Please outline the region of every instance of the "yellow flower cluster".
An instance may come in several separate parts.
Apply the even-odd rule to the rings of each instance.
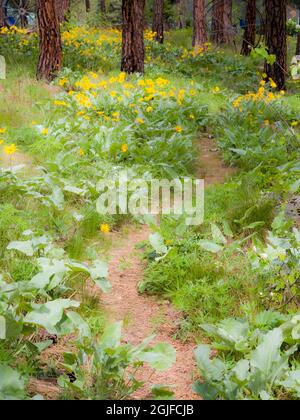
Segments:
[[[257,92],[249,92],[245,95],[239,97],[233,101],[233,107],[242,110],[241,106],[244,101],[247,102],[251,101],[256,102],[262,101],[266,103],[269,103],[277,99],[281,98],[284,93],[283,91],[277,94],[270,92],[261,81],[259,88]]]

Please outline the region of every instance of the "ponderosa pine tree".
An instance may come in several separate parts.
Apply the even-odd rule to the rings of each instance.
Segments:
[[[154,0],[153,5],[153,17],[152,30],[155,34],[156,32],[155,40],[160,43],[163,44],[164,40],[164,0]]]
[[[300,55],[300,32],[299,30],[297,37],[296,53],[296,55]]]
[[[251,51],[255,45],[256,35],[256,0],[247,0],[246,19],[246,25],[244,33],[242,48],[241,53],[242,55],[246,56],[250,55]]]
[[[193,46],[198,47],[204,47],[207,41],[207,35],[205,15],[205,0],[194,0],[193,9]]]
[[[287,70],[287,31],[286,27],[287,17],[287,0],[265,0],[266,24],[266,44],[269,54],[276,55],[276,61],[273,65],[266,62],[265,67],[265,71],[268,77],[273,79],[279,88],[284,90]]]
[[[0,28],[4,26],[4,0],[0,0]]]
[[[56,0],[56,11],[59,22],[60,23],[62,23],[66,21],[67,20],[67,16],[70,11],[71,0]]]
[[[99,0],[99,9],[102,15],[106,15],[106,0]]]
[[[233,15],[232,17],[233,11],[233,7],[232,0],[224,0],[224,37],[225,43],[230,43],[232,42],[234,37],[233,22]]]
[[[86,13],[87,12],[88,14],[91,10],[91,4],[90,0],[85,0]]]
[[[50,82],[55,78],[62,65],[62,47],[59,20],[56,11],[55,0],[37,0],[37,13],[39,36],[39,60],[37,70],[37,79],[43,79]]]
[[[212,40],[217,44],[222,44],[226,42],[226,40],[224,32],[224,6],[225,8],[224,0],[213,0],[212,15]]]
[[[140,73],[144,73],[144,61],[145,57],[144,36],[144,18],[145,0],[122,0],[122,22],[123,26],[122,39],[122,55],[121,70],[129,74],[137,72]]]

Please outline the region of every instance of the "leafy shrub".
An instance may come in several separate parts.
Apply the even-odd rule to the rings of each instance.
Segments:
[[[300,315],[294,315],[286,318],[279,313],[269,311],[248,319],[227,319],[214,326],[208,324],[201,327],[216,340],[214,347],[225,356],[210,359],[211,347],[207,345],[200,345],[194,353],[203,382],[199,381],[194,385],[194,390],[204,398],[210,400],[220,399],[231,400],[268,400],[277,399],[281,396],[300,398],[300,377],[299,362],[297,362],[297,354],[299,347],[299,325]]]

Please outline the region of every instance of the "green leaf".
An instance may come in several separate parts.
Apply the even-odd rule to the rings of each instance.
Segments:
[[[67,314],[67,316],[72,322],[76,330],[78,330],[79,334],[81,338],[91,338],[91,332],[89,326],[78,313],[70,311]]]
[[[218,244],[226,245],[227,244],[227,240],[220,229],[216,224],[212,223],[211,224],[211,228],[213,239],[213,241],[217,243]]]
[[[58,300],[51,301],[44,304],[32,304],[33,310],[25,316],[24,321],[25,323],[34,324],[45,328],[48,332],[52,333],[56,333],[56,329],[55,326],[61,321],[64,313],[64,310],[72,307],[77,309],[80,305],[79,302],[66,299],[56,299]]]
[[[7,250],[15,250],[20,252],[24,254],[29,257],[32,257],[34,254],[34,249],[32,243],[32,241],[14,241],[16,242],[12,242],[7,246]]]
[[[224,249],[223,246],[221,246],[213,242],[205,240],[202,240],[198,241],[198,243],[200,246],[200,247],[209,252],[216,253],[217,253],[223,250]]]
[[[117,322],[105,328],[104,332],[101,338],[99,343],[102,348],[115,348],[119,346],[120,346],[122,333],[122,322]]]
[[[6,338],[6,319],[2,316],[0,316],[0,340],[5,340]]]
[[[262,342],[257,347],[252,353],[252,357],[250,361],[251,367],[260,371],[267,380],[275,374],[276,374],[276,370],[282,359],[280,352],[280,349],[283,342],[283,334],[281,329],[277,328],[264,335]]]
[[[6,365],[0,365],[0,400],[20,400],[25,399],[24,382],[21,377],[19,373]]]
[[[199,345],[194,352],[194,353],[198,368],[199,368],[201,373],[204,377],[205,380],[211,381],[211,380],[215,381],[219,381],[223,378],[223,374],[226,370],[226,365],[217,358],[212,360],[210,358],[211,348],[207,345]]]
[[[166,254],[168,250],[167,246],[164,244],[164,240],[162,236],[158,233],[156,233],[150,235],[149,240],[151,245],[154,249],[157,254],[159,255]]]
[[[169,400],[173,399],[174,395],[174,393],[168,386],[164,385],[153,385],[151,388],[151,392],[154,400]]]
[[[207,383],[202,383],[199,381],[197,381],[193,386],[193,391],[195,392],[205,400],[207,401],[216,400],[216,399],[218,395],[218,390],[213,386]]]
[[[153,348],[145,350],[139,357],[141,361],[149,363],[152,368],[160,371],[164,371],[170,369],[176,360],[176,350],[170,344],[166,343],[157,343]]]

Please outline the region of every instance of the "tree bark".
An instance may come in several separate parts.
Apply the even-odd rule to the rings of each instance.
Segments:
[[[90,0],[85,0],[86,11],[88,14],[91,10],[91,4]]]
[[[44,79],[50,82],[56,77],[57,73],[61,69],[62,61],[62,47],[59,21],[56,13],[55,0],[38,0],[37,5],[37,13],[39,33],[39,59],[37,71],[37,79]]]
[[[233,40],[234,36],[233,23],[233,19],[232,15],[233,9],[232,0],[224,0],[224,37],[225,43],[231,43]]]
[[[298,32],[297,37],[297,42],[296,51],[296,55],[300,55],[300,32]]]
[[[193,26],[193,46],[198,47],[204,47],[207,42],[207,33],[206,29],[205,12],[205,0],[194,0],[194,8],[193,17],[194,21]]]
[[[241,54],[245,56],[249,56],[251,52],[251,50],[255,47],[256,33],[256,0],[248,0],[247,2],[246,19],[246,28],[245,28]]]
[[[4,0],[0,0],[0,28],[4,26],[5,22],[4,21]]]
[[[68,19],[68,15],[70,11],[71,0],[55,0],[56,10],[57,16],[60,24],[61,23],[66,22]]]
[[[106,0],[99,0],[99,8],[102,15],[106,15]]]
[[[224,9],[225,5],[224,0],[215,0],[213,1],[212,20],[212,40],[217,44],[222,44],[226,42],[224,31],[225,30],[224,25]]]
[[[176,0],[176,11],[178,18],[178,29],[183,29],[184,25],[183,18],[182,4],[182,0]]]
[[[129,74],[137,72],[140,73],[144,73],[144,61],[145,57],[144,38],[144,16],[145,0],[122,0],[122,16],[123,22],[122,45],[122,57],[121,70]]]
[[[271,65],[266,62],[265,67],[265,71],[268,77],[273,79],[277,85],[279,89],[284,89],[285,85],[287,66],[287,32],[286,28],[287,14],[287,0],[265,0],[266,18],[266,44],[269,54],[272,54],[276,56],[276,60],[275,64]]]
[[[160,43],[163,44],[164,40],[164,0],[154,0],[153,7],[153,18],[152,31],[156,33],[155,40]]]

